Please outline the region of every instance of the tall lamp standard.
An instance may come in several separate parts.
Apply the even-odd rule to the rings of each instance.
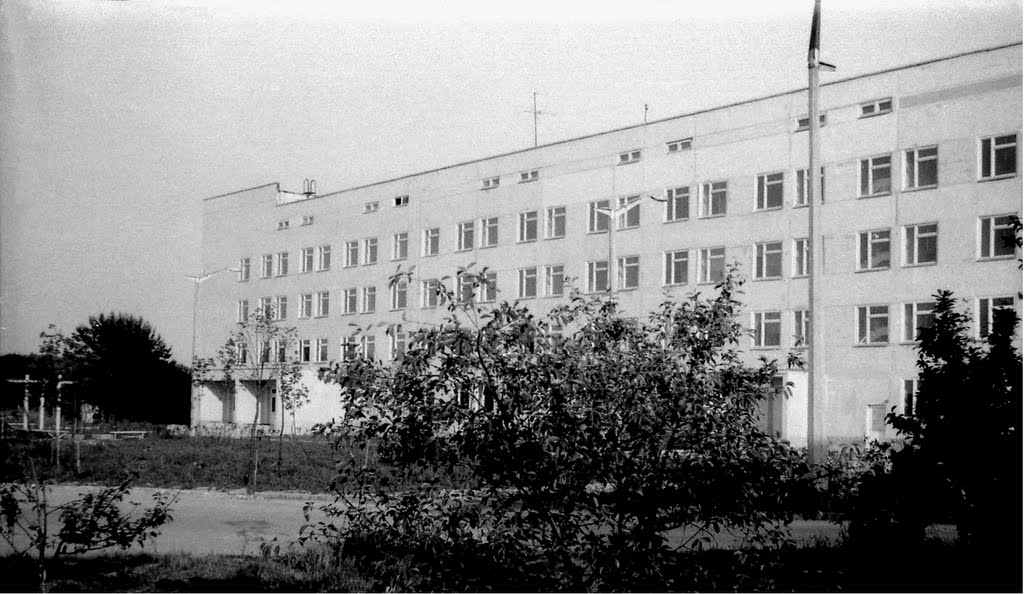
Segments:
[[[616,259],[615,242],[614,238],[616,229],[615,223],[620,215],[623,215],[633,208],[639,208],[641,200],[639,198],[616,208],[608,208],[594,207],[595,211],[603,214],[608,217],[608,276],[607,291],[610,297],[615,291],[615,278],[614,274],[617,264]],[[652,196],[647,197],[658,202],[665,202],[665,200]]]
[[[226,267],[205,274],[195,275],[185,275],[185,277],[194,283],[192,327],[191,355],[190,362],[190,387],[191,391],[190,414],[190,427],[195,428],[197,425],[197,402],[195,384],[194,386],[196,347],[197,320],[199,288],[200,284],[212,277],[224,272],[240,272],[240,270],[235,268]]]

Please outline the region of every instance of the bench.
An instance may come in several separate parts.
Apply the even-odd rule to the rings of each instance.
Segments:
[[[113,431],[109,432],[114,436],[114,439],[143,439],[147,436],[148,432],[143,430],[123,430],[121,431]]]

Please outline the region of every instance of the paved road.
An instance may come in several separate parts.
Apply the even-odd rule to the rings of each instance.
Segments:
[[[146,546],[146,550],[159,553],[184,552],[199,554],[213,553],[230,554],[258,554],[260,541],[275,538],[287,542],[295,539],[303,522],[302,510],[306,501],[315,499],[318,503],[330,501],[327,496],[298,493],[273,493],[248,496],[241,492],[229,492],[198,490],[180,491],[172,509],[173,521],[164,527],[160,535]],[[816,539],[836,539],[839,535],[839,526],[823,521],[796,521],[791,527],[794,537],[801,542],[812,542]],[[49,500],[56,506],[96,487],[62,486],[53,487]],[[151,501],[151,495],[158,489],[136,488],[128,499],[145,504]],[[680,529],[669,534],[670,541],[677,542],[686,535]],[[735,543],[736,539],[724,537],[718,539],[723,546]],[[0,543],[0,555],[9,552],[6,543]],[[321,519],[323,514],[315,513],[313,519]]]

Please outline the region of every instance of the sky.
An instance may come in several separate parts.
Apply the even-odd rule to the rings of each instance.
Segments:
[[[646,106],[651,120],[806,86],[806,55],[813,0],[628,1],[523,0],[495,5],[477,0],[340,2],[198,1],[59,1],[5,0],[0,3],[0,353],[36,351],[40,334],[51,322],[68,333],[95,314],[114,311],[142,315],[172,347],[177,360],[189,360],[193,285],[184,275],[199,273],[202,198],[277,181],[285,190],[300,191],[304,178],[316,178],[320,194],[533,145],[532,93],[537,92],[541,144],[640,123]],[[839,67],[826,81],[1022,40],[1020,0],[823,0],[822,59]]]

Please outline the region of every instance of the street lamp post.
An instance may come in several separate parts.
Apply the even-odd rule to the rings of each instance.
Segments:
[[[607,216],[608,218],[608,281],[607,290],[610,297],[615,291],[614,284],[617,279],[614,275],[617,268],[615,245],[615,222],[620,215],[624,214],[633,208],[640,208],[640,198],[632,202],[628,202],[624,205],[617,208],[605,208],[595,207],[594,210]],[[668,201],[648,194],[648,198],[657,202],[666,202]]]
[[[190,367],[190,425],[193,429],[197,426],[198,414],[197,405],[196,388],[194,383],[195,377],[195,369],[197,321],[199,288],[200,284],[212,277],[223,272],[240,272],[235,268],[226,267],[205,274],[195,275],[185,275],[185,277],[194,283],[191,350]]]

